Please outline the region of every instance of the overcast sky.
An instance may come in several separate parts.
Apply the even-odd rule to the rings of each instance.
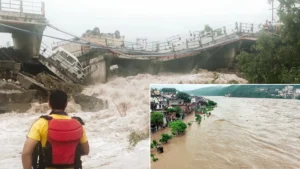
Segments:
[[[151,84],[151,86],[149,87],[154,88],[160,89],[165,88],[175,88],[180,91],[185,91],[197,89],[207,87],[215,86],[219,86],[223,87],[230,86],[230,84]]]
[[[259,24],[271,19],[271,7],[266,0],[176,0],[101,0],[45,0],[46,9],[46,17],[50,23],[59,28],[77,35],[81,35],[88,29],[92,29],[97,26],[101,32],[113,32],[118,29],[125,38],[126,41],[135,41],[137,37],[147,37],[148,41],[163,40],[174,35],[188,33],[189,31],[202,30],[205,24],[209,24],[214,28],[218,28],[223,26],[232,27],[236,21],[239,22]],[[45,34],[66,38],[70,38],[47,27]],[[10,35],[6,35],[0,34],[0,39],[1,45],[5,44],[8,39],[12,39]],[[46,43],[54,41],[44,37]]]

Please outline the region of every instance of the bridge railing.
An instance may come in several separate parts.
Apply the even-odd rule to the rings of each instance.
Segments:
[[[44,17],[45,13],[45,6],[44,2],[40,1],[21,0],[0,0],[0,11],[4,11],[21,13],[36,14],[43,15]]]

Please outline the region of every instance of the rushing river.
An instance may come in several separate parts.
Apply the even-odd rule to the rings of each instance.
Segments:
[[[149,143],[149,139],[143,139],[134,147],[130,146],[128,137],[132,131],[149,132],[149,84],[158,83],[169,83],[173,84],[184,83],[190,83],[195,84],[215,82],[216,83],[225,83],[234,80],[240,83],[246,83],[247,81],[238,77],[233,74],[218,74],[218,80],[215,73],[202,70],[189,74],[176,74],[170,73],[157,75],[141,74],[124,78],[120,77],[111,80],[105,84],[98,84],[91,86],[85,87],[83,93],[87,95],[93,95],[101,99],[108,100],[109,105],[109,109],[96,112],[83,112],[78,104],[71,102],[69,103],[67,112],[73,115],[82,117],[86,124],[85,126],[90,145],[90,154],[83,157],[83,168],[90,169],[149,169],[149,165],[150,157],[149,153],[150,149]],[[49,108],[47,103],[43,104],[34,103],[29,111],[22,113],[12,113],[0,114],[0,144],[2,145],[0,157],[0,169],[18,169],[22,168],[21,161],[21,153],[23,145],[25,141],[28,130],[33,122],[42,114],[49,112]],[[115,105],[126,104],[126,117],[121,117]]]
[[[164,145],[164,154],[157,154],[152,150],[159,160],[156,162],[151,162],[151,169],[300,169],[300,101],[296,100],[255,99],[239,98],[213,97],[209,97],[218,103],[218,107],[214,109],[211,116],[203,121],[200,125],[193,123],[186,131],[185,135],[173,138],[168,144]],[[159,140],[160,134],[165,133],[170,133],[168,128],[152,135],[152,139]],[[194,121],[194,115],[191,115],[184,121]]]

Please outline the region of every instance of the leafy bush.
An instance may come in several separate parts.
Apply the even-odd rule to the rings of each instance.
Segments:
[[[161,137],[160,142],[165,144],[166,143],[171,139],[173,138],[172,135],[164,134],[162,134]]]
[[[153,146],[154,149],[154,147],[157,148],[159,144],[158,143],[156,140],[153,140],[151,144],[153,144],[150,146]]]
[[[152,154],[150,155],[154,163],[155,162],[159,159],[157,158],[156,158],[154,154]]]
[[[183,122],[180,120],[175,121],[171,122],[169,126],[170,126],[171,130],[173,135],[178,135],[184,133],[186,128],[187,128],[187,125]]]
[[[182,116],[181,115],[182,111],[180,107],[176,106],[177,107],[171,107],[167,109],[167,112],[175,112],[176,113],[176,117],[178,118]]]
[[[202,119],[201,115],[197,114],[196,117],[196,119],[195,119],[198,123],[199,125],[201,123]]]
[[[188,122],[188,126],[191,126],[193,124],[190,122]]]
[[[209,100],[208,101],[208,106],[216,106],[218,104],[216,102]]]

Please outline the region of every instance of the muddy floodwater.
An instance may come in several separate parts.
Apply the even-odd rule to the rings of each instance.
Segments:
[[[194,123],[186,129],[186,134],[182,136],[173,138],[168,144],[164,145],[164,154],[159,154],[155,153],[156,151],[151,150],[159,160],[156,162],[151,162],[151,169],[300,169],[300,101],[296,100],[256,99],[242,98],[208,97],[218,103],[218,107],[213,110],[211,117],[202,121],[201,125]],[[170,133],[169,129],[152,134],[152,139],[159,140],[161,133]],[[194,120],[194,115],[190,115],[185,121],[189,121]]]

